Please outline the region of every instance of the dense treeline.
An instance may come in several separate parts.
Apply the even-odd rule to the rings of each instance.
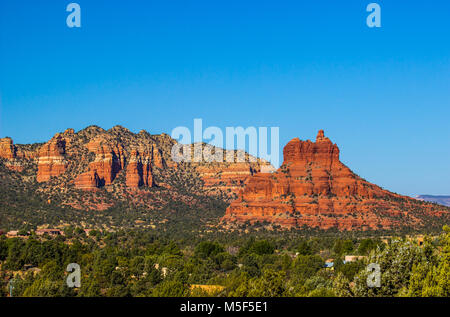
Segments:
[[[93,230],[86,234],[82,229],[68,227],[63,237],[38,237],[33,234],[26,239],[0,237],[0,295],[7,296],[11,290],[13,296],[330,296],[450,296],[450,230],[447,226],[441,235],[433,238],[427,237],[422,246],[409,239],[392,239],[386,243],[377,239],[349,238],[308,238],[286,239],[237,238],[226,241],[196,240],[174,240],[143,231],[127,231],[103,233]],[[77,289],[66,287],[66,270],[68,263],[78,263],[81,268],[81,287]],[[378,263],[381,269],[381,287],[371,288],[367,286],[367,278],[370,273],[366,270],[368,263]],[[367,256],[361,260],[343,263],[344,256],[350,254]],[[334,258],[334,269],[325,268],[325,259]],[[197,284],[217,286],[210,288],[191,288]]]

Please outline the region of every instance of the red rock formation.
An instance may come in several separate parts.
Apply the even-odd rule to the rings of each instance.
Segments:
[[[5,161],[5,166],[9,169],[13,171],[17,171],[19,172],[23,170],[23,166],[16,158],[22,156],[20,152],[18,156],[17,154],[17,150],[13,143],[13,140],[10,138],[4,138],[0,139],[0,158],[4,159]]]
[[[286,227],[300,227],[304,225],[323,228],[358,229],[390,228],[402,225],[410,227],[416,224],[437,224],[436,218],[425,217],[431,215],[445,220],[450,210],[390,193],[360,178],[339,161],[339,149],[320,131],[316,142],[293,139],[284,149],[284,163],[276,173],[266,172],[271,165],[261,160],[242,163],[208,162],[177,163],[171,160],[171,148],[177,142],[165,134],[153,135],[143,131],[136,135],[123,127],[116,127],[107,131],[99,127],[91,126],[76,133],[72,128],[56,135],[44,145],[14,145],[10,138],[0,139],[0,162],[12,170],[19,171],[26,167],[26,173],[15,174],[14,178],[29,182],[29,173],[38,167],[37,180],[42,183],[36,187],[38,192],[52,200],[84,210],[105,210],[120,201],[134,208],[152,209],[159,208],[170,201],[178,201],[189,205],[206,202],[205,194],[229,201],[239,194],[239,198],[230,205],[223,220],[228,223],[266,221]],[[81,195],[71,192],[70,184],[74,184],[76,188],[94,191]],[[159,191],[148,191],[143,188],[153,186],[156,176],[159,181]],[[105,186],[105,190],[96,190]],[[45,183],[53,177],[51,182]]]
[[[15,150],[12,139],[7,137],[8,138],[1,138],[0,141],[0,158],[11,160],[15,158]]]
[[[134,148],[129,155],[127,155],[122,144],[106,137],[103,135],[96,138],[87,144],[88,150],[95,154],[95,160],[89,164],[88,171],[78,176],[75,181],[75,187],[83,189],[88,189],[112,184],[118,173],[126,167],[126,187],[137,188],[141,186],[146,186],[150,187],[154,186],[152,171],[152,163],[161,168],[164,168],[164,162],[160,151],[153,146]]]
[[[112,183],[116,176],[124,167],[125,159],[123,146],[119,143],[111,141],[103,136],[101,136],[94,139],[87,144],[88,151],[95,154],[95,160],[89,164],[89,170],[76,178],[75,183],[76,187],[86,189],[92,188],[95,179],[96,187],[113,184]]]
[[[100,180],[96,172],[94,171],[89,171],[79,175],[75,180],[75,186],[78,188],[88,190],[93,190],[97,189],[100,185]]]
[[[155,166],[162,169],[166,167],[167,167],[163,158],[162,151],[159,149],[153,146],[152,147],[152,161]]]
[[[299,228],[303,226],[314,227],[325,229],[335,227],[341,230],[362,229],[388,229],[407,221],[408,225],[417,224],[422,221],[409,210],[420,208],[422,212],[427,212],[426,207],[418,206],[413,199],[394,194],[366,181],[355,174],[339,160],[339,148],[327,138],[321,129],[318,134],[316,142],[302,141],[297,138],[290,141],[284,148],[284,162],[276,173],[259,173],[249,178],[244,189],[240,193],[238,199],[231,203],[222,220],[224,223],[267,222],[285,227],[294,227]]]
[[[48,181],[52,177],[58,176],[66,171],[66,162],[64,157],[65,151],[66,141],[62,136],[58,134],[48,142],[41,147],[38,154],[38,169],[37,178],[36,178],[38,182],[43,182]]]
[[[152,163],[149,151],[143,151],[141,156],[138,150],[133,149],[131,153],[127,168],[126,177],[126,183],[127,187],[133,188],[137,188],[141,186],[146,186],[153,187],[153,178],[151,168],[151,163]]]
[[[223,191],[223,192],[231,195],[235,193],[237,194],[242,189],[247,178],[259,172],[260,168],[259,164],[244,162],[239,163],[211,163],[203,165],[201,164],[196,167],[196,169],[203,181],[206,188],[212,188]]]

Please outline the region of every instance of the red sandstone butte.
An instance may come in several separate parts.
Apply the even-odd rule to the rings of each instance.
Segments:
[[[256,223],[269,223],[286,228],[300,228],[304,226],[323,229],[336,228],[340,230],[349,230],[358,229],[365,230],[390,229],[399,225],[405,224],[414,226],[421,223],[421,218],[417,217],[417,213],[429,213],[439,217],[439,211],[435,211],[430,205],[420,205],[413,199],[392,193],[362,179],[341,162],[339,158],[339,147],[324,136],[324,131],[320,129],[315,142],[301,140],[297,138],[291,140],[283,149],[284,161],[281,167],[275,173],[259,173],[253,176],[249,177],[243,190],[239,194],[238,199],[232,202],[221,222],[225,224]]]
[[[19,157],[21,157],[20,158],[24,156],[24,154],[20,152],[18,154],[16,148],[13,143],[13,139],[6,137],[8,138],[1,138],[0,141],[0,158],[5,160],[4,165],[9,169],[13,171],[21,172],[23,170],[23,166],[20,161],[19,161],[15,158]]]
[[[134,148],[131,153],[126,172],[126,183],[127,187],[133,188],[137,188],[141,186],[146,186],[153,187],[153,179],[151,167],[152,160],[150,155],[153,155],[153,149],[149,150],[143,150],[140,152]],[[162,166],[162,162],[158,161],[158,166]]]
[[[38,163],[37,182],[43,182],[48,181],[51,177],[55,177],[65,172],[66,169],[65,152],[66,141],[62,136],[58,134],[48,142],[41,147],[38,153]]]

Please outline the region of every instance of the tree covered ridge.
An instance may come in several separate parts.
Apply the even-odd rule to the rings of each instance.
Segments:
[[[234,237],[227,240],[195,240],[172,239],[141,231],[126,231],[102,233],[93,229],[88,235],[80,228],[66,227],[65,235],[54,238],[31,236],[27,239],[0,237],[0,296],[8,296],[11,279],[13,284],[13,296],[195,296],[266,296],[270,297],[295,296],[450,296],[450,228],[446,226],[440,235],[425,237],[422,247],[413,239],[392,238],[388,241],[368,238],[305,237],[296,239],[282,238]],[[68,263],[78,263],[81,267],[81,287],[77,289],[66,287],[66,269]],[[371,288],[367,286],[368,272],[366,268],[369,263],[378,263],[381,268],[381,288]],[[361,260],[343,263],[344,256],[351,254],[365,256]],[[334,268],[325,268],[325,260],[333,259]],[[195,285],[210,285],[212,290],[194,287]]]

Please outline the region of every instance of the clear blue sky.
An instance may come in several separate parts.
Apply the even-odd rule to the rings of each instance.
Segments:
[[[0,137],[10,136],[18,143],[28,143],[47,140],[53,135],[70,127],[76,130],[95,124],[107,129],[119,123],[135,132],[145,129],[152,133],[171,132],[176,125],[192,127],[194,118],[202,118],[204,126],[280,126],[280,147],[293,138],[314,139],[318,129],[325,129],[326,134],[341,147],[341,160],[363,177],[393,191],[404,194],[450,194],[450,0],[425,1],[405,0],[378,1],[382,10],[382,28],[370,29],[365,25],[367,1],[356,0],[278,1],[213,0],[123,1],[78,0],[82,10],[82,29],[69,29],[66,25],[66,5],[72,1],[54,0],[0,0]]]

